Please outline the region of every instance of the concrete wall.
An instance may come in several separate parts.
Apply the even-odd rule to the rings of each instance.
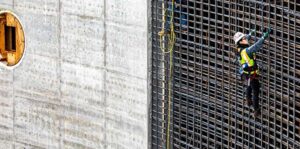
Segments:
[[[21,64],[15,70],[0,69],[0,148],[8,149],[13,148],[98,148],[126,148],[135,149],[147,148],[148,140],[147,57],[147,16],[148,2],[144,0],[0,0],[0,8],[12,9],[19,17],[24,25],[26,42],[26,49],[25,56]]]

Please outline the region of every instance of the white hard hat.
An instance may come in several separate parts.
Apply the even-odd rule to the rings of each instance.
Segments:
[[[245,34],[241,33],[242,32],[238,32],[234,34],[236,35],[233,36],[233,39],[236,45],[244,36],[245,38]]]

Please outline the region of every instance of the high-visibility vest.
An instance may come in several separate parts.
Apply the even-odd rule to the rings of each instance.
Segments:
[[[254,52],[251,58],[247,53],[247,49],[246,48],[244,49],[240,52],[240,63],[242,67],[243,71],[242,73],[247,74],[259,74],[258,65],[257,67],[256,60],[256,56]]]

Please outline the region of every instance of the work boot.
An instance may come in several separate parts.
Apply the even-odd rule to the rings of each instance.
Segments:
[[[246,103],[248,107],[252,106],[252,100],[248,98],[246,99]]]
[[[258,109],[254,111],[254,117],[257,118],[260,114],[261,116],[261,111],[262,110]]]

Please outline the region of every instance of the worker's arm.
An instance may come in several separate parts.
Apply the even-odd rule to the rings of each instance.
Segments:
[[[262,38],[261,38],[254,44],[248,48],[247,49],[247,53],[253,53],[258,52],[263,45],[264,41],[269,35],[269,34],[271,31],[271,29],[267,29],[269,30],[263,34]]]
[[[265,39],[264,38],[260,38],[257,42],[248,48],[247,49],[247,53],[253,53],[258,52],[263,45]]]
[[[255,31],[254,29],[252,30],[250,30],[249,34],[246,35],[246,39],[249,40],[250,40],[252,35]]]

